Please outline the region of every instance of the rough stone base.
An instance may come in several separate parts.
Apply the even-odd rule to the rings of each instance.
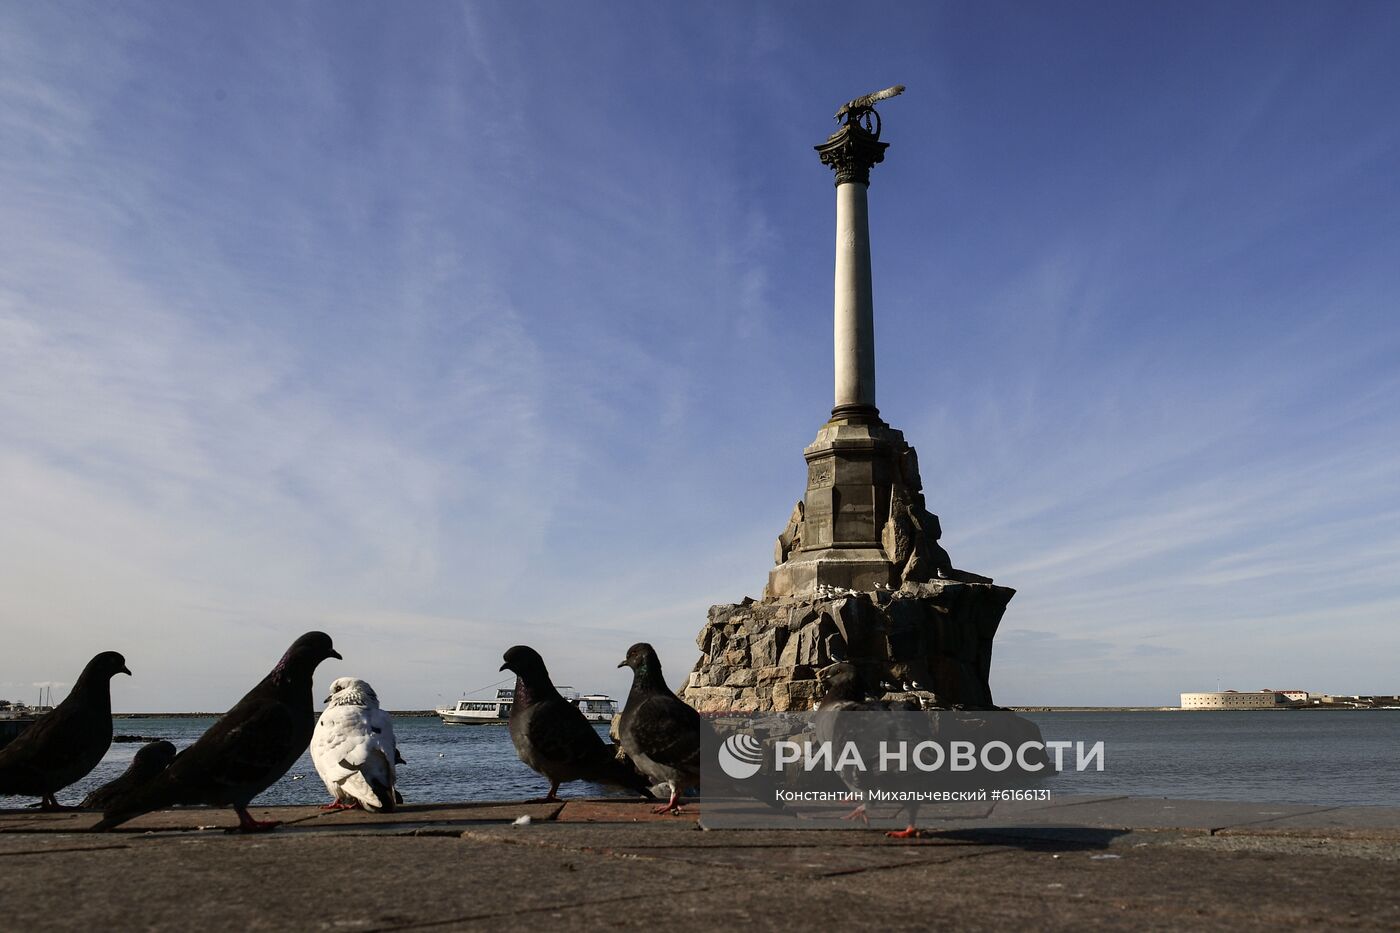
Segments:
[[[791,597],[713,606],[697,641],[702,654],[680,695],[701,712],[800,711],[810,709],[821,695],[818,673],[833,662],[848,661],[862,671],[868,684],[881,684],[888,694],[908,694],[926,708],[994,708],[988,681],[993,639],[1014,589],[988,583],[941,580],[907,585],[898,591],[846,592],[833,595]]]

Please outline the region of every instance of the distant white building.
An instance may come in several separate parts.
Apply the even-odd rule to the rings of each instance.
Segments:
[[[1254,709],[1272,708],[1287,704],[1284,694],[1272,690],[1247,692],[1229,690],[1225,691],[1180,693],[1181,708],[1199,710]]]
[[[1310,699],[1310,695],[1308,691],[1298,690],[1283,690],[1281,691],[1275,691],[1291,701],[1298,702],[1305,702]]]

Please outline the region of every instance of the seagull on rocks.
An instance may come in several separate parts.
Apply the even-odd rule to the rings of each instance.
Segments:
[[[700,772],[702,722],[697,711],[679,699],[665,683],[658,656],[652,646],[646,643],[632,645],[619,667],[632,667],[634,681],[619,721],[618,733],[623,750],[640,771],[656,782],[667,784],[670,789],[670,800],[653,812],[680,814],[678,801],[681,791],[698,783]]]
[[[111,712],[110,679],[118,673],[130,674],[122,654],[106,650],[93,657],[84,668],[69,695],[55,708],[33,723],[0,752],[0,795],[39,796],[41,809],[47,811],[66,809],[58,804],[55,793],[86,776],[96,767],[110,747],[113,733]]]
[[[398,751],[391,715],[381,708],[377,694],[366,681],[343,676],[332,682],[329,695],[325,698],[326,708],[320,716],[311,740],[310,757],[333,800],[321,809],[334,810],[361,807],[367,810],[391,812],[402,799],[396,789],[396,765],[404,762]]]
[[[254,832],[274,829],[279,821],[255,821],[246,810],[251,800],[282,777],[308,747],[316,723],[311,681],[318,663],[328,658],[341,659],[328,634],[312,631],[297,639],[267,676],[210,727],[195,743],[178,754],[170,766],[150,781],[110,803],[94,830],[103,832],[144,813],[176,805],[232,806],[239,818],[238,832]]]
[[[554,686],[541,656],[532,648],[523,645],[512,647],[504,653],[501,670],[512,670],[517,676],[513,702],[509,717],[509,732],[520,761],[552,782],[544,801],[556,801],[559,784],[577,780],[614,785],[651,798],[646,779],[626,762],[618,758],[613,747],[602,738],[575,704],[565,699]]]

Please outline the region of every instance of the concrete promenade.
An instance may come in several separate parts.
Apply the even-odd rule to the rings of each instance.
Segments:
[[[634,928],[655,931],[757,929],[1228,929],[1400,929],[1400,808],[1339,808],[1110,797],[1061,797],[1048,803],[963,805],[920,819],[928,834],[919,840],[890,840],[874,830],[702,831],[693,815],[653,817],[642,803],[594,799],[555,804],[508,802],[412,806],[390,816],[307,808],[254,808],[255,817],[284,819],[288,824],[271,833],[243,836],[221,831],[237,821],[230,810],[185,809],[148,815],[109,835],[85,833],[97,814],[0,810],[0,929],[18,931],[73,929],[206,930],[393,930]]]

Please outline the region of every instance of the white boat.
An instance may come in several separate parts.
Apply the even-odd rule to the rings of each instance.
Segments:
[[[589,722],[611,723],[619,709],[618,702],[605,695],[599,694],[584,695],[576,700],[576,704]]]
[[[454,706],[434,710],[446,724],[482,724],[503,723],[507,721],[513,703],[514,689],[498,689],[494,700],[476,700],[465,698],[459,699]]]
[[[514,698],[514,689],[497,689],[495,699],[488,700],[460,698],[453,707],[436,708],[436,712],[445,724],[499,724],[508,721]],[[564,686],[557,688],[562,696],[577,706],[589,722],[610,723],[618,711],[618,702],[605,695],[593,694],[582,696],[572,687]]]

